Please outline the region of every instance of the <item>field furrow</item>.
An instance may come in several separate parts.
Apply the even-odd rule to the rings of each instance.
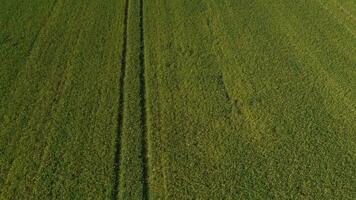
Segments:
[[[148,184],[147,173],[148,164],[146,134],[147,134],[146,119],[145,75],[144,54],[144,36],[142,11],[143,7],[143,1],[129,1],[128,8],[128,25],[126,67],[124,95],[124,107],[123,112],[125,117],[123,119],[123,128],[121,134],[120,170],[119,172],[120,176],[118,194],[117,199],[148,199]]]
[[[124,83],[125,83],[127,51],[128,46],[127,42],[128,34],[128,16],[129,4],[129,0],[125,0],[124,16],[123,23],[122,47],[121,64],[121,68],[119,76],[120,81],[120,88],[119,92],[120,92],[119,98],[117,128],[117,133],[115,141],[114,159],[113,172],[113,181],[112,200],[118,199],[117,198],[119,191],[120,164],[121,146],[122,146],[121,141],[122,134],[123,130],[124,108],[124,96],[125,92],[124,91],[125,87]]]
[[[149,166],[148,155],[148,138],[147,133],[148,135],[147,126],[147,106],[146,97],[147,99],[146,90],[146,78],[145,59],[145,55],[144,24],[144,0],[140,0],[139,16],[140,18],[139,24],[140,30],[140,69],[141,67],[140,74],[140,84],[141,110],[142,132],[142,143],[141,141],[142,149],[142,157],[143,175],[142,173],[143,179],[143,199],[148,199],[149,197],[149,180],[148,182],[149,177],[148,170]]]

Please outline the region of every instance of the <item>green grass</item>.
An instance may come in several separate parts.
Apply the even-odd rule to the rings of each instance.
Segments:
[[[27,59],[24,65],[12,65],[18,68],[18,74],[9,94],[5,106],[1,106],[1,177],[1,199],[46,199],[50,198],[59,199],[107,199],[111,197],[113,177],[114,139],[116,135],[118,98],[119,94],[120,58],[122,45],[123,3],[109,0],[88,2],[80,1],[68,1],[58,0],[51,10],[46,23],[43,24],[31,51],[29,56],[19,55],[16,59],[20,60]],[[21,26],[15,23],[14,27]]]
[[[355,199],[356,149],[356,45],[355,28],[356,4],[350,0],[276,0],[254,1],[214,0],[199,1],[121,0],[83,1],[56,0],[10,1],[0,0],[0,199],[279,199]]]
[[[146,6],[149,18],[153,22],[146,26],[147,34],[148,69],[155,84],[151,90],[156,99],[151,103],[156,128],[150,141],[152,145],[152,177],[150,187],[157,192],[152,194],[152,200],[165,196],[169,199],[188,199],[192,197],[200,199],[238,198],[247,199],[304,199],[353,199],[355,164],[355,79],[355,37],[316,1],[277,1],[210,1],[201,2],[179,1],[170,2],[152,1]]]

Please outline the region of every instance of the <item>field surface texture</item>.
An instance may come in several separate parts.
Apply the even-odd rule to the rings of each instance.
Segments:
[[[356,199],[356,1],[348,0],[132,0],[0,0],[0,200],[25,199],[106,199],[110,200],[143,199],[233,199]]]

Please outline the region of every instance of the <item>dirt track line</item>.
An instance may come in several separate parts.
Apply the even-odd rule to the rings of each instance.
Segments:
[[[123,29],[123,36],[122,53],[121,60],[120,81],[119,79],[120,88],[119,103],[118,108],[117,129],[116,133],[117,133],[115,141],[114,159],[113,170],[113,181],[112,200],[116,200],[118,199],[119,187],[120,167],[121,151],[121,138],[123,130],[124,108],[124,90],[125,86],[126,66],[127,49],[128,45],[127,39],[128,33],[128,16],[129,4],[129,0],[125,0],[124,16]]]
[[[143,195],[143,199],[149,199],[149,193],[148,170],[148,147],[147,126],[147,118],[146,103],[147,105],[146,98],[146,88],[145,65],[145,57],[144,34],[144,0],[140,0],[139,15],[140,19],[139,23],[140,31],[140,73],[140,95],[141,99],[140,99],[142,130],[142,138],[141,142],[142,148],[141,147],[142,153],[141,151],[142,157],[142,167],[143,167],[142,171]]]

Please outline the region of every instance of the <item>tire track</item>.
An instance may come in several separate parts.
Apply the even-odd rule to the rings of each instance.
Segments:
[[[141,151],[142,157],[142,172],[143,194],[143,199],[149,199],[149,187],[148,176],[149,178],[148,169],[148,148],[147,125],[147,118],[146,103],[147,105],[146,98],[146,88],[145,65],[145,56],[144,33],[144,0],[140,0],[139,10],[139,14],[140,20],[139,19],[140,43],[140,56],[139,60],[140,64],[140,72],[139,76],[140,80],[140,102],[141,114],[142,134],[142,138],[141,142],[142,148],[141,147],[142,153]]]
[[[119,82],[120,86],[119,103],[118,108],[117,129],[116,133],[117,133],[115,140],[114,158],[113,171],[113,183],[112,196],[112,200],[116,200],[118,199],[119,187],[120,165],[121,153],[121,138],[123,129],[124,109],[124,90],[125,86],[126,64],[127,51],[128,43],[127,45],[128,27],[128,16],[129,4],[129,0],[125,0],[124,16],[123,29],[123,42],[122,47],[121,66]]]

